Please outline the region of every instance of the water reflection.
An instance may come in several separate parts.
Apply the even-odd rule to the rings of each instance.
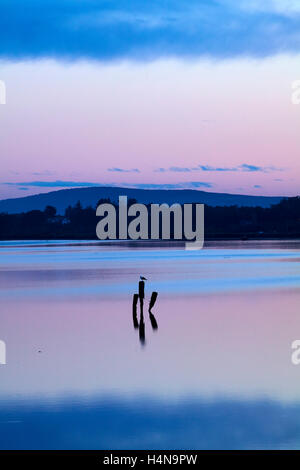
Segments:
[[[165,448],[298,448],[300,444],[299,368],[291,363],[291,344],[300,334],[299,312],[300,294],[300,244],[293,246],[287,243],[252,245],[241,242],[240,246],[217,244],[199,252],[159,249],[105,248],[92,245],[38,246],[13,246],[0,249],[0,338],[6,341],[8,349],[7,366],[0,368],[0,448]],[[150,281],[140,278],[141,271],[154,283],[160,296],[149,287]],[[159,323],[159,335],[153,334]],[[146,283],[139,286],[138,279]]]
[[[285,405],[278,402],[267,400],[210,400],[186,398],[178,401],[153,400],[149,397],[139,397],[125,398],[121,396],[109,397],[95,397],[85,400],[77,396],[67,400],[50,401],[37,399],[33,400],[0,402],[0,423],[1,449],[171,449],[299,449],[300,437],[300,407],[299,403]]]
[[[133,323],[134,329],[139,331],[139,339],[142,346],[145,346],[146,342],[145,331],[144,308],[145,290],[145,285],[144,278],[140,278],[144,280],[139,281],[139,294],[135,293],[133,296],[132,312],[133,318]],[[158,292],[154,291],[152,293],[148,308],[149,318],[152,328],[154,331],[158,329],[158,324],[156,318],[152,312],[152,308],[153,308],[157,300]],[[137,308],[139,302],[140,312],[139,321],[138,319]]]

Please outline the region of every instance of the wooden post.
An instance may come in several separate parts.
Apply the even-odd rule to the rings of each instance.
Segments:
[[[153,293],[152,291],[152,293],[149,305],[149,310],[150,312],[153,307],[156,301],[158,294],[158,293],[154,291]]]
[[[143,281],[139,281],[139,296],[141,300],[143,300],[145,295],[144,290],[145,292],[145,282]]]
[[[133,310],[136,314],[137,304],[139,296],[136,292],[133,296]]]
[[[133,308],[132,312],[133,316],[133,324],[135,329],[137,329],[139,326],[137,316],[137,308],[138,298],[139,298],[138,294],[134,294],[133,297]]]

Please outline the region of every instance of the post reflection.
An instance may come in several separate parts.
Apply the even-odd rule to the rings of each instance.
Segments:
[[[135,293],[133,296],[132,312],[133,324],[134,329],[138,330],[140,343],[143,348],[146,344],[145,324],[144,315],[144,310],[145,288],[145,283],[142,279],[139,283],[139,294]],[[150,299],[148,311],[150,323],[153,331],[156,331],[158,328],[158,324],[156,319],[152,311],[157,299],[158,293],[153,291]],[[138,320],[138,302],[140,307],[139,318]]]

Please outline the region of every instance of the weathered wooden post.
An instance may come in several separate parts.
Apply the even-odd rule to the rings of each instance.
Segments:
[[[145,293],[145,282],[143,281],[139,281],[139,297],[140,299],[144,299]]]
[[[133,310],[136,314],[137,308],[137,304],[139,296],[136,292],[133,296]]]
[[[150,312],[153,307],[156,301],[158,294],[158,293],[154,291],[153,293],[152,291],[152,293],[149,305],[149,310]]]
[[[134,294],[133,297],[133,308],[132,312],[133,316],[133,321],[134,327],[136,330],[139,326],[137,316],[137,308],[138,298],[139,298],[138,294]]]

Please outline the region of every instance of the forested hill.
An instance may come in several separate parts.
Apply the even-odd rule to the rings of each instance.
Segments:
[[[0,200],[0,213],[17,213],[28,212],[34,210],[39,210],[43,211],[47,206],[53,206],[57,209],[57,214],[63,215],[68,206],[74,206],[79,200],[83,208],[90,206],[95,207],[99,199],[109,199],[114,202],[118,202],[118,197],[122,195],[135,199],[140,203],[169,203],[167,204],[177,203],[181,204],[188,203],[203,203],[210,206],[235,206],[253,207],[257,206],[264,207],[269,207],[273,204],[279,203],[282,197],[277,197],[255,196],[216,193],[198,190],[170,189],[132,189],[117,187],[86,187],[88,188],[65,189],[42,194],[12,199]]]

